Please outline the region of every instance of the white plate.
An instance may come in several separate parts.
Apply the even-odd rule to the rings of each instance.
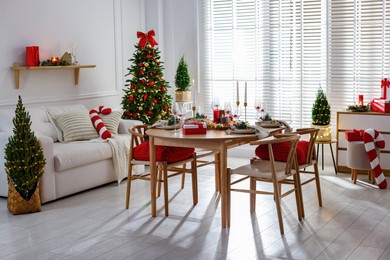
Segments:
[[[278,122],[272,122],[274,123],[268,122],[261,122],[257,124],[264,128],[276,128],[282,125],[281,123],[277,121]]]
[[[253,128],[249,129],[235,129],[234,128],[233,133],[240,134],[251,134],[255,133],[255,129],[251,129]]]
[[[156,126],[157,129],[163,129],[168,130],[177,129],[181,126],[177,125],[159,125],[161,126]]]

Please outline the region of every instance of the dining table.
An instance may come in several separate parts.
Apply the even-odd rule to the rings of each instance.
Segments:
[[[156,217],[156,183],[157,178],[156,163],[156,145],[182,147],[200,148],[204,149],[217,151],[220,157],[219,163],[221,178],[221,187],[220,191],[221,201],[221,221],[222,228],[230,227],[230,197],[228,193],[228,182],[230,179],[227,175],[227,159],[228,149],[249,143],[252,141],[258,140],[258,135],[252,132],[237,133],[233,131],[213,130],[207,130],[206,134],[183,134],[182,129],[169,130],[153,128],[147,130],[146,133],[149,137],[150,154],[151,192],[151,213],[152,217]],[[277,128],[275,129],[270,129],[270,133],[280,132],[282,128]]]

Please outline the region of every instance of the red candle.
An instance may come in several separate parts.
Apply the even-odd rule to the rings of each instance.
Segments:
[[[55,63],[59,62],[59,58],[57,57],[51,57],[50,61],[53,63]]]
[[[215,123],[219,123],[220,115],[220,110],[216,109],[214,110],[213,111],[213,122]]]
[[[363,94],[359,94],[358,97],[358,104],[359,106],[363,106],[364,102],[363,101]]]
[[[39,47],[37,46],[27,46],[26,49],[26,65],[29,66],[39,66]]]

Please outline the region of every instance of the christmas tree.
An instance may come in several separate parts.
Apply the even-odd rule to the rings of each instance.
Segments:
[[[158,49],[153,46],[158,45],[153,38],[154,34],[153,30],[145,34],[138,32],[137,35],[140,40],[133,55],[133,58],[129,60],[132,64],[127,75],[125,76],[131,76],[131,80],[127,78],[124,91],[125,93],[122,99],[122,107],[124,111],[122,118],[127,119],[136,119],[141,121],[146,124],[152,124],[161,119],[167,119],[170,117],[171,97],[167,93],[169,86],[168,82],[163,79],[163,68]]]
[[[34,193],[40,178],[44,172],[45,160],[42,149],[38,140],[31,129],[31,123],[30,116],[23,105],[20,95],[18,101],[16,108],[15,115],[13,119],[14,128],[13,131],[13,136],[10,137],[5,148],[5,168],[9,179],[17,191],[24,200],[29,201],[31,197]]]
[[[186,91],[189,89],[190,85],[190,78],[187,64],[184,59],[184,55],[183,55],[180,60],[176,71],[175,80],[175,85],[178,91]]]
[[[320,87],[317,93],[316,99],[313,105],[312,110],[312,124],[315,125],[328,125],[330,122],[330,115],[331,113],[330,106],[328,103],[327,98],[321,87]]]

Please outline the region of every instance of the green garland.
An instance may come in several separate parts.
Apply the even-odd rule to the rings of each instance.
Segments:
[[[347,111],[356,112],[366,112],[370,110],[370,106],[369,104],[365,105],[358,105],[354,104],[356,105],[351,105],[347,107]]]

